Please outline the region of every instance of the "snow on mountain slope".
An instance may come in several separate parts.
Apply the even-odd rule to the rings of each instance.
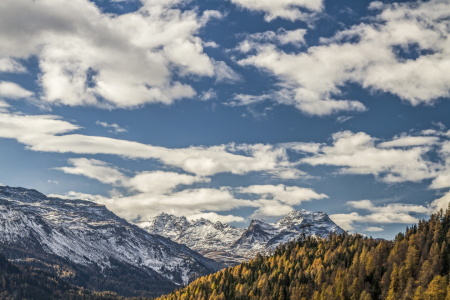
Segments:
[[[275,223],[270,223],[259,220],[253,220],[248,228],[239,239],[234,242],[229,248],[233,250],[238,254],[249,257],[251,257],[258,252],[266,252],[270,249],[274,250],[279,245],[298,238],[301,234],[325,237],[330,233],[343,234],[345,231],[333,222],[325,212],[311,212],[304,210],[299,211],[297,210],[290,213]]]
[[[102,269],[115,267],[114,262],[140,269],[152,274],[157,273],[169,281],[179,285],[186,284],[195,277],[217,271],[221,268],[220,264],[204,257],[185,246],[176,243],[159,235],[153,235],[118,217],[103,206],[88,201],[78,200],[64,200],[56,198],[49,198],[37,191],[24,189],[0,186],[0,244],[23,249],[34,249],[67,259],[76,264],[85,266],[96,265]]]
[[[162,213],[154,218],[144,222],[137,223],[138,226],[147,230],[151,233],[159,234],[180,243],[184,244],[210,258],[229,264],[235,264],[253,257],[258,252],[266,252],[281,244],[297,238],[302,234],[326,237],[330,232],[340,234],[345,232],[330,219],[325,212],[311,212],[304,210],[297,210],[290,213],[275,223],[270,223],[263,220],[253,220],[246,230],[233,227],[219,222],[213,223],[204,219],[189,222],[185,217],[178,217]]]
[[[136,225],[144,229],[153,234],[158,234],[171,239],[178,243],[183,244],[209,258],[220,261],[227,262],[232,255],[228,253],[223,257],[223,251],[232,243],[241,236],[244,229],[236,228],[227,224],[223,224],[219,222],[214,223],[203,218],[195,221],[188,221],[184,216],[179,217],[162,213],[157,216],[146,221],[136,223]],[[224,259],[219,259],[220,256]],[[232,263],[235,261],[232,258]]]

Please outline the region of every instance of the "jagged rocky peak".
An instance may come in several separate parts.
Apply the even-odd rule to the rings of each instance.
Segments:
[[[213,223],[209,220],[202,217],[202,218],[195,220],[191,221],[191,224],[194,226],[206,226],[213,225]]]
[[[297,238],[303,234],[318,236],[327,236],[330,232],[339,234],[345,232],[331,220],[325,212],[312,212],[304,210],[294,210],[275,223],[271,223],[264,220],[258,219],[252,220],[246,229],[238,228],[219,222],[214,223],[204,218],[190,222],[186,221],[190,224],[179,228],[174,225],[181,217],[176,217],[166,218],[173,224],[160,227],[163,230],[157,230],[156,226],[150,227],[146,227],[141,224],[136,224],[152,233],[156,233],[169,238],[179,243],[184,244],[208,257],[230,264],[237,263],[252,257],[258,252],[264,252],[274,248],[278,245]]]
[[[308,213],[310,213],[305,210],[300,211],[298,210],[294,210],[281,219],[276,222],[276,224],[281,225],[297,225],[301,224],[304,219],[304,217],[302,213],[303,212],[304,214]]]
[[[150,218],[146,220],[137,222],[136,225],[152,234],[156,234],[164,236],[172,239],[191,226],[190,222],[184,216],[180,217],[162,212],[156,216]]]

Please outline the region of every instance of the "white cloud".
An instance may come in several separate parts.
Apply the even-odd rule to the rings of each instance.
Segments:
[[[68,174],[81,175],[100,181],[100,182],[112,185],[125,187],[133,191],[154,195],[162,195],[170,193],[177,187],[180,185],[190,185],[201,182],[209,182],[210,178],[205,178],[172,172],[157,171],[149,172],[142,172],[137,174],[133,177],[126,176],[116,167],[99,160],[82,158],[75,159],[69,159],[68,162],[74,167],[67,167],[55,168]]]
[[[320,152],[322,146],[326,145],[325,144],[319,143],[312,143],[296,142],[292,142],[290,143],[286,143],[278,144],[282,147],[286,149],[292,150],[297,152],[301,152],[317,154]]]
[[[302,159],[301,162],[315,166],[320,165],[325,165],[341,167],[340,172],[346,174],[371,174],[380,177],[381,181],[390,182],[419,181],[437,176],[440,166],[431,162],[426,159],[425,154],[431,149],[426,146],[418,146],[405,149],[389,149],[379,148],[375,145],[376,139],[362,132],[356,133],[347,131],[337,133],[333,135],[333,143],[331,146],[325,145],[318,145],[320,150],[308,157]]]
[[[358,214],[359,213],[353,212],[352,213],[346,214],[336,214],[330,215],[330,218],[339,226],[345,230],[354,230],[353,224],[355,221],[359,221],[363,220],[363,217]]]
[[[357,209],[362,209],[378,213],[384,213],[388,214],[395,213],[420,213],[424,214],[429,213],[430,209],[421,205],[415,205],[399,203],[392,203],[385,206],[376,206],[369,200],[362,200],[360,201],[351,201],[347,202],[348,205]]]
[[[4,57],[0,57],[0,72],[15,73],[25,73],[27,70],[24,66],[15,60],[10,58]]]
[[[189,175],[176,173],[172,172],[154,171],[155,172],[143,172],[138,174],[134,177],[129,180],[128,184],[132,189],[143,193],[152,194],[166,194],[171,192],[180,185],[191,185],[197,183],[210,182],[210,179],[197,176],[193,176]]]
[[[189,220],[207,219],[213,222],[229,223],[234,222],[244,222],[245,220],[244,218],[236,216],[230,215],[219,215],[215,213],[211,212],[207,213],[203,213],[189,216]]]
[[[328,198],[328,196],[324,194],[319,194],[311,189],[294,186],[286,186],[281,184],[276,186],[272,185],[254,185],[243,188],[238,188],[237,192],[245,194],[250,194],[260,196],[259,200],[255,201],[260,207],[253,213],[252,218],[283,216],[294,210],[293,206],[302,204],[303,202]]]
[[[353,116],[340,116],[336,118],[336,123],[342,124],[343,123],[353,118]]]
[[[68,174],[81,175],[94,179],[95,179],[103,183],[115,185],[123,185],[129,180],[126,176],[116,168],[102,161],[97,160],[93,159],[80,158],[76,159],[69,159],[69,163],[74,167],[67,167],[55,168]]]
[[[314,17],[315,13],[320,12],[323,8],[323,4],[322,0],[279,0],[275,1],[267,0],[231,0],[231,2],[243,8],[255,11],[264,12],[266,21],[271,21],[277,18],[281,18],[293,21],[299,20],[306,21],[310,21]]]
[[[413,136],[404,136],[406,137],[401,137],[393,140],[391,141],[385,142],[378,144],[378,147],[383,148],[404,147],[420,146],[427,145],[431,145],[435,144],[439,141],[439,137],[435,137]]]
[[[213,41],[208,41],[210,42],[203,42],[203,45],[204,47],[217,48],[219,47],[219,45]]]
[[[25,89],[19,85],[12,82],[10,82],[0,81],[0,97],[12,99],[17,99],[33,97],[34,93]]]
[[[203,42],[197,35],[199,30],[212,18],[222,18],[221,12],[207,11],[201,16],[194,10],[180,10],[179,5],[183,0],[163,1],[142,1],[143,5],[138,11],[117,15],[103,13],[91,0],[50,0],[44,1],[22,0],[6,0],[1,2],[0,17],[0,57],[7,59],[37,57],[41,73],[39,81],[43,92],[42,101],[73,106],[78,105],[92,105],[111,108],[130,108],[149,103],[172,104],[176,99],[191,98],[197,94],[191,86],[182,82],[185,76],[216,76],[218,80],[233,80],[236,75],[225,63],[212,61],[203,51]],[[172,79],[178,75],[179,81]],[[15,70],[21,69],[16,65]]]
[[[200,97],[200,99],[204,101],[208,101],[208,100],[217,98],[217,93],[212,89],[207,90],[209,91],[203,91]]]
[[[215,212],[226,211],[237,208],[246,207],[257,207],[260,205],[254,201],[246,200],[236,199],[228,188],[215,189],[203,188],[197,189],[187,189],[182,191],[165,194],[139,193],[131,196],[123,196],[121,195],[108,197],[72,192],[61,197],[73,199],[80,198],[90,200],[104,205],[109,209],[118,215],[129,220],[151,217],[163,212],[181,216],[182,215],[192,219],[208,213],[204,211]],[[231,215],[222,216],[216,215],[215,220],[243,221],[240,217],[230,216]],[[59,197],[59,195],[53,195],[52,196]]]
[[[445,195],[440,198],[433,201],[430,206],[432,210],[432,212],[436,212],[442,209],[445,212],[448,208],[448,206],[450,202],[450,192],[447,192]]]
[[[283,216],[289,213],[295,209],[291,206],[278,201],[268,200],[258,200],[259,208],[250,216],[253,218],[278,217]]]
[[[4,101],[0,99],[0,113],[7,113],[10,106],[9,104]]]
[[[370,213],[366,215],[361,215],[357,212],[353,212],[348,214],[334,214],[329,217],[340,226],[346,230],[355,230],[354,223],[363,223],[386,224],[412,224],[416,223],[420,220],[409,213],[425,214],[429,214],[431,211],[429,207],[399,203],[389,204],[385,206],[376,206],[369,200],[363,200],[361,201],[350,201],[346,203],[352,207],[357,209],[370,211]]]
[[[287,31],[283,30],[279,31],[278,38],[279,42],[284,45],[287,44],[293,44],[299,46],[303,45],[306,43],[304,37],[307,32],[307,30],[303,29],[296,29],[298,30]]]
[[[311,189],[307,188],[302,188],[295,186],[286,186],[282,184],[276,186],[272,185],[254,185],[244,188],[240,188],[238,192],[260,195],[265,199],[271,199],[276,200],[289,205],[300,205],[302,202],[327,198],[328,196],[324,194],[319,194]]]
[[[78,134],[65,134],[80,128],[66,121],[61,120],[56,116],[43,115],[39,116],[29,116],[17,114],[0,113],[0,137],[15,139],[20,143],[25,144],[29,150],[48,152],[86,154],[106,154],[117,155],[130,158],[151,159],[157,160],[164,164],[182,169],[187,172],[202,176],[208,176],[220,173],[229,173],[241,175],[251,172],[263,172],[284,178],[295,178],[303,174],[295,169],[284,149],[270,145],[257,144],[253,145],[244,144],[240,145],[233,144],[205,147],[201,146],[175,149],[154,146],[131,141],[95,136],[90,136]]]
[[[384,231],[384,229],[380,227],[375,227],[371,226],[373,227],[368,227],[363,231],[372,232],[379,232]]]
[[[304,37],[308,31],[305,29],[300,29],[289,31],[285,30],[284,28],[280,28],[277,32],[269,31],[251,34],[246,35],[244,40],[237,46],[236,50],[244,53],[261,48],[261,43],[265,43],[269,42],[276,43],[280,45],[292,44],[299,47],[307,43],[306,42]]]
[[[228,66],[227,66],[225,62],[221,61],[213,61],[215,74],[216,78],[217,81],[234,82],[241,80],[241,76],[233,70]]]
[[[196,183],[209,183],[211,179],[172,172],[155,171],[138,173],[133,176],[126,176],[116,167],[94,159],[79,158],[68,160],[73,167],[57,168],[65,173],[85,176],[113,186],[119,186],[127,189],[131,196],[126,196],[116,193],[109,197],[95,196],[72,192],[62,197],[72,199],[77,198],[89,199],[105,205],[120,216],[130,219],[141,217],[147,218],[161,212],[172,213],[178,215],[184,215],[192,219],[201,217],[228,222],[243,222],[244,218],[228,215],[219,215],[215,212],[245,207],[256,208],[253,217],[267,217],[284,215],[293,210],[293,205],[299,205],[305,201],[327,198],[325,194],[319,194],[310,189],[291,186],[277,185],[252,186],[245,188],[237,188],[223,187],[216,189],[201,187],[193,188],[192,185]],[[253,200],[242,198],[242,194],[252,194],[258,196]]]
[[[123,133],[128,131],[126,129],[121,127],[117,124],[116,123],[110,124],[109,124],[105,122],[97,121],[96,124],[102,126],[106,128],[113,128],[108,132],[119,133]]]
[[[342,88],[351,83],[355,83],[366,89],[394,94],[413,105],[424,103],[431,104],[438,99],[450,96],[450,73],[446,71],[450,66],[450,30],[450,6],[446,1],[432,0],[424,2],[415,2],[375,5],[371,5],[372,9],[378,8],[381,12],[368,23],[362,23],[339,32],[331,39],[322,39],[322,45],[310,47],[306,52],[286,53],[272,43],[261,43],[257,48],[257,53],[249,55],[238,62],[244,66],[253,66],[277,77],[283,86],[288,86],[293,95],[290,99],[290,104],[308,114],[325,115],[342,110],[352,110],[361,111],[365,109],[364,105],[356,101],[342,100]],[[401,51],[409,53],[410,58],[405,58]]]
[[[430,186],[430,188],[435,189],[439,189],[446,188],[450,187],[450,168],[446,167],[448,168],[442,172],[438,175],[436,177],[432,182]]]

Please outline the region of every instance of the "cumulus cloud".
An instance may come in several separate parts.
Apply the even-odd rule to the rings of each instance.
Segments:
[[[253,66],[277,77],[283,86],[288,86],[292,94],[288,103],[285,99],[281,103],[293,105],[305,113],[315,115],[325,115],[344,110],[364,111],[365,107],[361,102],[343,99],[342,88],[349,84],[355,83],[366,89],[393,94],[413,105],[417,105],[421,103],[432,104],[438,99],[449,95],[450,87],[450,75],[447,71],[450,61],[449,39],[450,35],[450,6],[447,1],[433,0],[424,2],[385,4],[372,4],[370,8],[378,11],[378,15],[368,21],[336,33],[334,37],[322,40],[322,44],[308,48],[307,52],[287,53],[272,43],[268,42],[252,47],[257,51],[238,61],[243,66]]]
[[[427,146],[420,146],[410,147],[406,149],[386,148],[389,146],[398,146],[399,142],[398,140],[391,144],[389,142],[380,148],[376,143],[376,139],[363,132],[355,133],[346,131],[333,134],[333,145],[327,145],[322,144],[308,147],[318,152],[310,152],[312,155],[302,159],[301,162],[315,166],[320,165],[325,165],[341,167],[340,172],[344,174],[372,174],[387,182],[419,181],[437,176],[440,166],[427,160],[425,154],[431,149]],[[409,144],[417,144],[418,140],[412,139],[416,142],[410,142]],[[403,143],[409,139],[404,138]],[[421,145],[424,139],[420,139]],[[428,144],[431,140],[426,140]]]
[[[0,70],[24,71],[14,59],[26,59],[33,56],[38,59],[40,71],[39,81],[43,92],[41,100],[49,104],[80,105],[91,105],[110,108],[131,108],[148,103],[158,103],[171,104],[176,100],[196,96],[196,91],[189,85],[182,82],[186,76],[200,76],[215,77],[219,80],[235,80],[236,74],[223,62],[215,62],[203,52],[203,42],[198,36],[198,32],[212,18],[222,18],[221,12],[213,11],[206,11],[200,16],[196,10],[180,10],[179,5],[183,0],[163,1],[152,1],[142,0],[142,7],[137,11],[119,15],[103,13],[91,0],[52,0],[44,1],[22,0],[4,0],[0,5],[0,41],[2,45],[0,52]]]
[[[0,97],[4,98],[15,99],[19,99],[33,97],[34,93],[30,91],[25,89],[19,85],[15,83],[12,82],[0,81]]]
[[[286,186],[282,184],[276,186],[272,185],[254,185],[244,188],[240,188],[238,192],[251,194],[260,195],[265,199],[271,199],[276,200],[289,205],[300,205],[302,202],[320,199],[328,198],[328,196],[324,194],[319,194],[311,189],[307,188],[302,188],[295,186]]]
[[[277,18],[281,18],[293,21],[300,20],[309,22],[315,15],[323,9],[323,0],[280,0],[276,1],[266,0],[231,0],[231,2],[243,8],[264,13],[266,21],[271,21]]]
[[[294,209],[293,206],[302,204],[303,202],[328,198],[328,196],[324,194],[319,194],[311,189],[294,186],[286,186],[282,184],[276,186],[272,185],[254,185],[244,188],[237,189],[239,193],[257,195],[262,198],[256,202],[262,206],[252,214],[253,217],[260,217],[265,216],[270,217],[281,216],[285,215]]]
[[[112,129],[108,131],[110,132],[117,133],[123,133],[128,131],[126,129],[121,127],[117,124],[116,123],[110,124],[109,124],[105,122],[97,121],[96,124],[102,126],[106,128],[110,128]]]
[[[351,201],[347,202],[348,205],[356,209],[369,211],[370,213],[366,215],[361,215],[357,212],[353,212],[348,214],[334,214],[329,217],[340,226],[346,230],[355,230],[354,223],[363,223],[386,224],[411,224],[416,223],[420,220],[409,213],[426,214],[431,213],[432,211],[431,207],[427,207],[419,205],[415,205],[399,203],[395,203],[384,206],[376,206],[369,200],[364,200],[360,201]]]
[[[27,70],[22,64],[13,59],[6,57],[0,57],[0,72],[11,73],[25,73]]]
[[[355,209],[360,210],[367,211],[369,214],[362,215],[357,212],[353,212],[346,214],[334,214],[329,217],[345,230],[355,230],[354,223],[365,224],[416,224],[419,220],[415,215],[422,215],[431,214],[437,212],[441,209],[445,211],[447,209],[450,202],[450,191],[443,196],[435,200],[431,204],[425,205],[420,205],[401,203],[391,203],[384,206],[375,206],[372,201],[368,200],[354,201],[347,202],[347,205]],[[375,227],[368,227],[363,231],[375,232],[384,230],[383,228]]]
[[[431,207],[434,213],[442,209],[445,212],[447,209],[450,202],[450,192],[447,192],[445,195],[440,198],[435,200],[431,203]]]
[[[192,219],[203,217],[224,222],[242,222],[244,218],[230,215],[220,215],[215,212],[225,211],[243,207],[255,208],[254,217],[268,217],[284,215],[293,210],[293,205],[299,205],[304,201],[309,201],[328,197],[323,194],[319,194],[310,189],[291,186],[277,185],[252,186],[245,188],[238,188],[222,187],[217,189],[191,186],[197,183],[210,183],[210,178],[172,172],[156,171],[149,171],[137,173],[132,176],[127,176],[116,167],[99,160],[82,158],[68,160],[72,167],[63,167],[57,169],[66,173],[85,176],[116,187],[120,186],[126,189],[131,195],[125,196],[117,193],[107,197],[83,194],[72,192],[62,197],[72,199],[77,197],[94,201],[105,205],[120,216],[130,219],[153,216],[161,212],[172,213],[178,215],[184,215]],[[245,199],[244,194],[253,194],[256,198]]]
[[[244,53],[260,48],[262,42],[267,43],[267,42],[276,43],[280,45],[292,44],[299,47],[306,44],[304,36],[306,35],[307,31],[306,29],[300,29],[289,31],[285,30],[284,28],[280,28],[277,32],[269,31],[251,34],[245,35],[245,40],[239,43],[236,49],[237,50]]]

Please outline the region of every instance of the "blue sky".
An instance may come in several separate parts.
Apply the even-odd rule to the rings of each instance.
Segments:
[[[239,0],[154,0],[128,1],[46,0],[5,0],[0,6],[0,184],[38,189],[48,195],[97,201],[128,220],[145,219],[163,211],[192,218],[206,217],[245,228],[253,217],[274,221],[293,209],[322,210],[345,229],[377,237],[392,238],[399,231],[447,205],[450,199],[450,100],[450,52],[449,1],[396,2],[297,0],[273,1]]]

